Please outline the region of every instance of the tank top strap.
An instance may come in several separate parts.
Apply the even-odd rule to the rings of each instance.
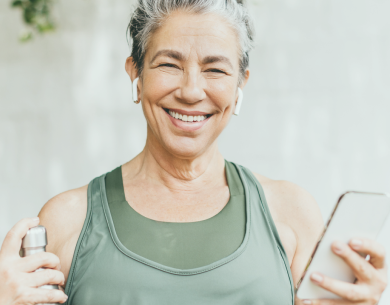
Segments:
[[[252,200],[251,208],[253,214],[252,218],[254,223],[253,224],[253,229],[256,233],[256,222],[261,219],[260,214],[263,214],[264,218],[266,219],[267,225],[272,233],[272,237],[277,246],[287,272],[290,283],[291,290],[291,294],[294,298],[294,286],[290,266],[288,260],[288,258],[282,243],[280,237],[268,206],[263,188],[258,180],[249,169],[241,165],[236,164],[231,162],[240,170],[243,183],[246,183]],[[258,199],[258,201],[253,199]]]
[[[81,263],[82,259],[83,253],[88,253],[94,251],[93,247],[96,247],[96,231],[101,231],[102,236],[106,235],[105,232],[108,232],[108,228],[101,203],[102,200],[101,185],[102,180],[106,174],[104,174],[95,178],[88,184],[87,197],[87,211],[85,220],[77,242],[73,256],[72,262],[65,288],[65,292],[68,296],[68,292],[72,291],[74,287],[78,284],[75,280],[76,274],[85,272],[91,266]],[[63,304],[71,304],[69,299]]]

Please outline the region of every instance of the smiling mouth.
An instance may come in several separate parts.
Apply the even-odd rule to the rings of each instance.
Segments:
[[[181,121],[191,123],[204,121],[205,120],[212,116],[212,114],[200,115],[184,115],[169,109],[163,108],[165,112],[166,112],[172,117]]]

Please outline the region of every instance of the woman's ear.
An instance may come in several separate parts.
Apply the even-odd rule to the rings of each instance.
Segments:
[[[249,69],[246,69],[245,73],[244,78],[241,83],[239,87],[242,89],[243,89],[248,81],[250,74],[250,73]]]
[[[136,68],[132,57],[128,57],[126,60],[125,65],[125,69],[131,80],[131,82],[133,82],[135,78],[139,77],[138,76],[138,72]]]

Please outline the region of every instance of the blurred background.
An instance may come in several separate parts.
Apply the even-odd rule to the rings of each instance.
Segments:
[[[233,118],[219,140],[220,148],[226,159],[236,162],[270,178],[292,181],[308,190],[318,200],[324,219],[327,219],[339,195],[348,190],[390,192],[390,17],[390,2],[385,0],[248,0],[257,31],[256,46],[250,56],[251,77],[244,91],[244,101],[240,115]],[[128,161],[142,150],[146,136],[146,123],[140,107],[131,101],[131,84],[124,68],[124,62],[130,51],[126,39],[126,30],[134,2],[129,0],[55,0],[52,13],[57,29],[44,35],[36,35],[28,42],[20,42],[19,37],[27,27],[22,20],[20,9],[10,7],[10,1],[1,0],[0,8],[0,244],[8,230],[21,218],[35,216],[47,200],[59,193],[87,184],[94,178]],[[379,238],[386,246],[390,255],[390,219]],[[390,289],[386,290],[380,305],[390,304]]]

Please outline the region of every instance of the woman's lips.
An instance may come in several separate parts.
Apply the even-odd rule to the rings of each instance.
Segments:
[[[195,131],[203,127],[208,121],[210,119],[211,115],[207,115],[207,113],[195,111],[186,111],[175,109],[163,109],[166,114],[167,115],[174,126],[182,130],[190,132]],[[177,119],[173,117],[169,114],[169,110],[185,115],[192,116],[207,116],[206,119],[205,119],[201,121],[185,122],[179,119]]]

